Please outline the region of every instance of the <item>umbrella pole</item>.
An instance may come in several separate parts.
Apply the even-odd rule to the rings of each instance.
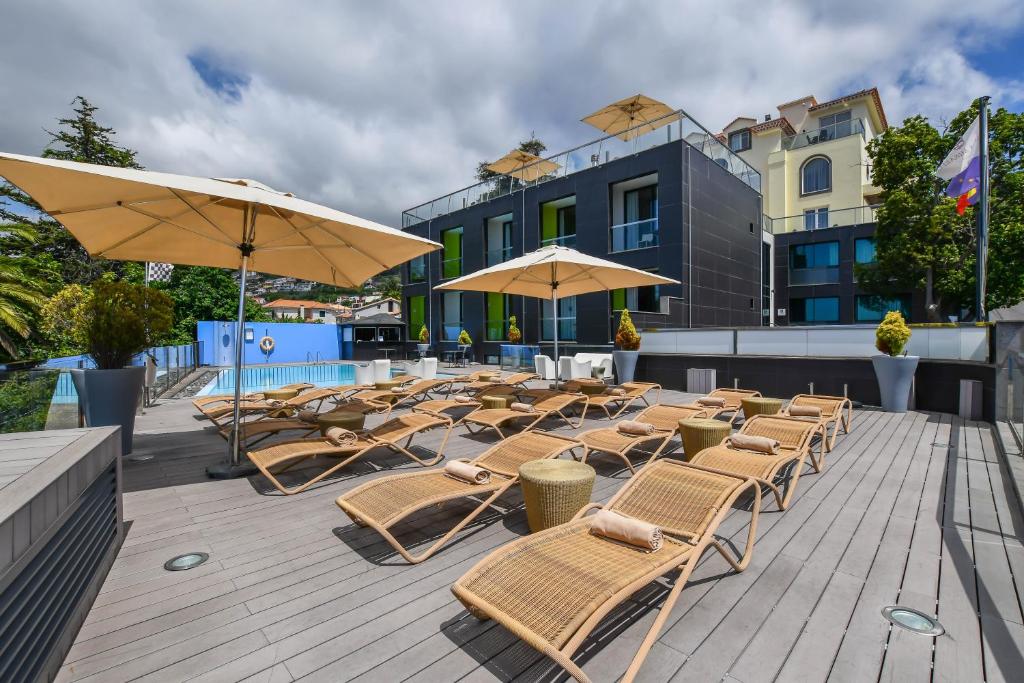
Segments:
[[[552,292],[553,320],[554,359],[555,373],[555,391],[559,390],[560,370],[560,361],[558,351],[558,310],[557,289],[553,287]]]

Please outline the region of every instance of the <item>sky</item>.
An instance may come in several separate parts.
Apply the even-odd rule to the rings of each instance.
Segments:
[[[76,94],[99,106],[98,116],[149,169],[194,175],[256,178],[272,187],[392,226],[400,226],[402,210],[471,184],[478,161],[496,159],[534,132],[553,153],[599,137],[579,119],[609,102],[641,92],[683,109],[714,132],[738,115],[776,114],[776,105],[813,93],[820,101],[877,85],[890,123],[920,112],[936,122],[946,121],[983,93],[992,96],[994,105],[1024,111],[1024,4],[1018,0],[924,0],[671,2],[579,0],[324,2],[217,1],[135,2],[49,0],[6,4],[0,56],[0,151],[39,155]]]

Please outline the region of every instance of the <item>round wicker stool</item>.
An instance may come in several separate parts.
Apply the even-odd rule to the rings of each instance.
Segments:
[[[515,400],[513,396],[490,395],[486,395],[479,398],[483,409],[503,409],[508,407],[511,402]]]
[[[321,435],[326,435],[326,431],[332,427],[340,427],[351,431],[355,431],[363,429],[365,422],[365,415],[359,412],[339,410],[321,414],[318,416],[317,421],[320,429]]]
[[[582,508],[589,503],[595,478],[595,471],[591,466],[570,460],[533,460],[523,464],[519,469],[529,528],[534,533],[567,522]]]
[[[588,381],[579,383],[579,391],[586,395],[599,395],[605,392],[608,387],[602,382],[592,382]]]
[[[397,380],[384,380],[375,382],[375,388],[382,391],[389,390],[396,387],[400,386],[402,382]]]
[[[762,397],[741,398],[744,417],[745,420],[756,415],[775,415],[781,410],[783,403],[783,399]]]
[[[283,401],[291,399],[298,395],[298,390],[292,389],[277,389],[273,390],[267,390],[262,392],[266,400],[278,400]]]
[[[706,448],[720,444],[723,439],[731,434],[732,428],[728,422],[712,419],[691,418],[679,420],[679,428],[684,448],[685,460],[689,461],[699,452]]]

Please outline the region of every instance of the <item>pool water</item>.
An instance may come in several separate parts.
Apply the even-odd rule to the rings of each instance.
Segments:
[[[242,368],[242,392],[252,392],[279,388],[286,385],[296,383],[308,383],[318,387],[329,387],[355,384],[355,365],[344,363],[330,363],[313,365],[263,366]],[[229,368],[218,371],[217,376],[197,393],[198,396],[233,393],[235,386],[235,369]]]

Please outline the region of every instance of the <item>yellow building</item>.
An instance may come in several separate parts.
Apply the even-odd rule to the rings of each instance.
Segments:
[[[761,174],[764,215],[771,220],[771,232],[775,234],[810,229],[861,224],[874,221],[872,206],[877,203],[880,190],[871,184],[867,143],[886,129],[888,125],[877,89],[871,88],[820,103],[812,95],[778,106],[778,116],[766,115],[761,123],[750,117],[738,117],[725,127],[718,137]]]

